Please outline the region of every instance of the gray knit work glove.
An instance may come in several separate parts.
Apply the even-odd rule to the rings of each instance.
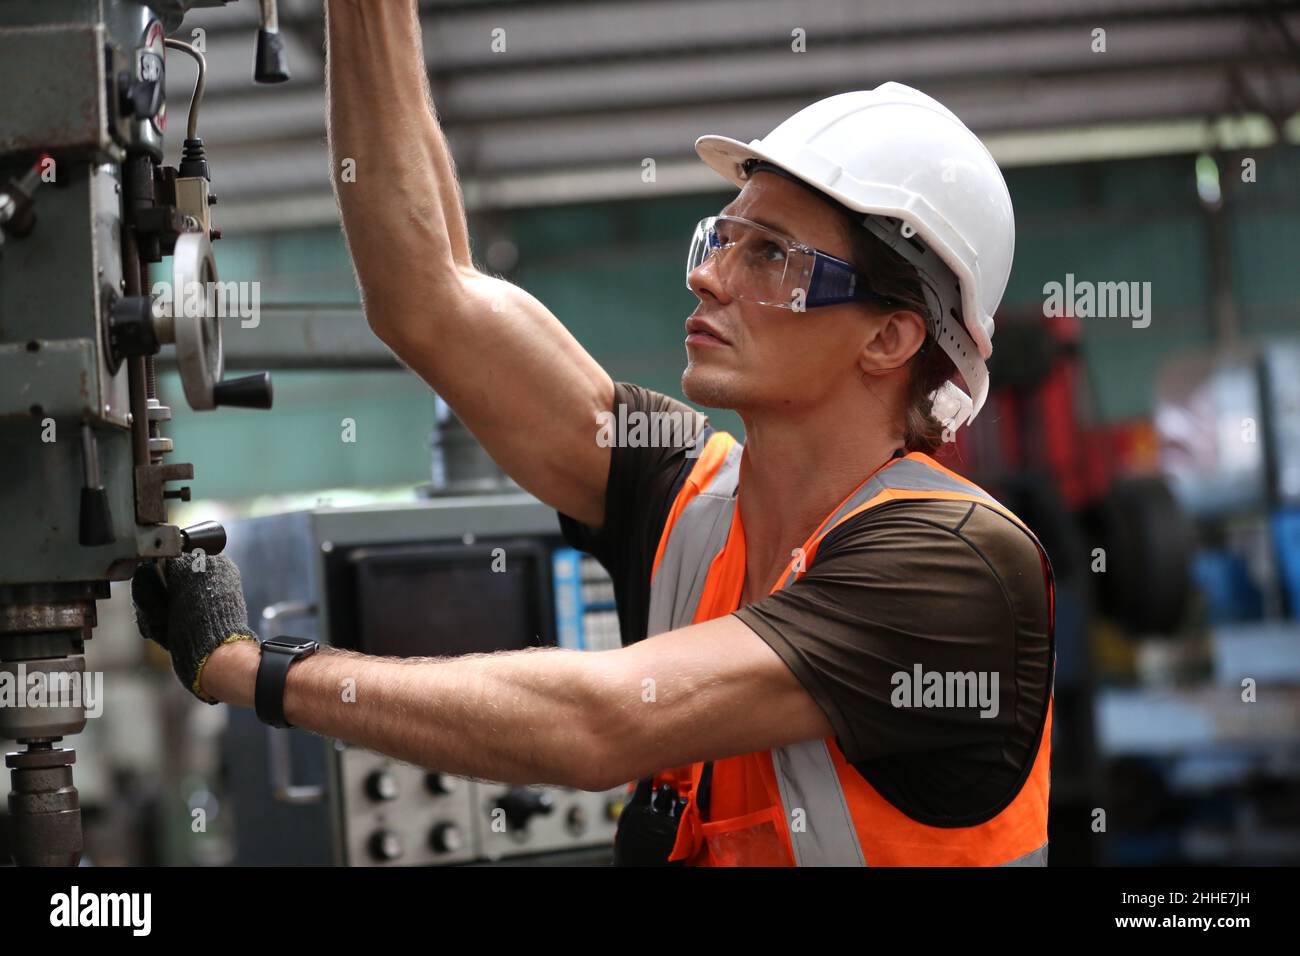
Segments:
[[[138,626],[142,635],[169,650],[175,672],[184,686],[205,703],[219,703],[200,689],[200,674],[211,653],[222,644],[238,640],[258,640],[248,621],[239,572],[234,563],[221,555],[204,556],[201,570],[195,569],[192,557],[186,555],[153,564],[142,564],[132,579],[132,593]],[[158,566],[165,570],[166,586],[158,576]]]

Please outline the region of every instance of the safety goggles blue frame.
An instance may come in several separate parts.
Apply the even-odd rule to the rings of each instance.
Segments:
[[[783,254],[780,259],[755,263],[752,259],[740,264],[720,260],[719,268],[724,287],[731,297],[767,305],[802,311],[812,308],[866,301],[892,303],[896,301],[871,290],[865,279],[851,263],[812,247],[764,225],[735,216],[710,216],[700,220],[695,229],[687,262],[686,283],[690,289],[690,274],[710,257],[735,242],[726,242],[719,234],[719,225],[742,231],[747,244],[769,243]]]

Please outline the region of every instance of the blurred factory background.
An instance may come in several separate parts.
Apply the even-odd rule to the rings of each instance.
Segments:
[[[920,0],[871,3],[758,0],[628,0],[529,2],[421,2],[429,78],[463,183],[477,260],[542,299],[613,376],[680,396],[682,322],[694,304],[682,274],[690,227],[733,195],[693,153],[694,138],[709,131],[751,140],[817,97],[897,79],[940,98],[982,136],[1005,171],[1017,213],[1017,258],[997,323],[990,409],[943,459],[1008,502],[1040,534],[1058,573],[1058,663],[1051,842],[1053,864],[1300,864],[1300,134],[1300,4],[1195,0]],[[279,13],[294,80],[271,88],[249,84],[251,4],[190,14],[178,36],[203,30],[209,73],[200,126],[212,166],[220,278],[260,282],[261,324],[225,323],[227,366],[276,372],[276,411],[205,416],[188,410],[173,372],[162,378],[177,449],[197,467],[188,517],[229,520],[233,552],[265,567],[264,537],[239,538],[239,520],[277,514],[308,549],[345,539],[349,508],[385,506],[434,491],[493,490],[491,474],[421,380],[403,369],[366,328],[326,169],[321,6],[281,0]],[[332,842],[364,838],[355,853],[383,860],[386,849],[329,817],[311,783],[326,758],[306,744],[280,755],[231,744],[264,732],[220,708],[195,705],[135,632],[121,584],[87,647],[87,667],[107,671],[108,719],[90,721],[77,752],[90,862],[327,862]],[[1045,284],[1068,279],[1150,283],[1151,321],[1045,315]],[[166,95],[179,114],[195,82],[192,62],[169,56]],[[363,766],[357,795],[390,786]],[[580,813],[611,816],[617,807],[598,802]],[[339,441],[344,419],[355,421],[355,442]],[[805,31],[806,53],[790,49],[794,30]],[[714,420],[739,434],[740,421],[724,412]],[[211,821],[202,833],[190,826],[197,809]],[[493,30],[504,30],[505,52],[492,51]],[[266,606],[301,596],[264,593]]]

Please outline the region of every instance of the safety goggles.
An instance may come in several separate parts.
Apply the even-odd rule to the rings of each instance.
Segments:
[[[754,303],[803,311],[809,308],[864,301],[888,303],[895,301],[871,291],[865,280],[850,263],[813,248],[766,226],[734,216],[712,216],[702,219],[695,228],[687,261],[687,287],[691,289],[690,274],[716,253],[715,269],[723,289],[730,297]]]

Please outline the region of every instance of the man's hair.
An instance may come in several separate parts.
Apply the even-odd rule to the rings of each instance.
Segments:
[[[933,452],[943,445],[943,424],[934,417],[932,393],[956,374],[956,366],[935,340],[931,331],[933,321],[915,268],[861,225],[862,215],[844,208],[844,226],[852,249],[851,258],[854,266],[866,279],[872,291],[904,308],[916,311],[926,321],[927,331],[922,346],[909,361],[910,377],[905,397],[904,441],[907,451]]]

